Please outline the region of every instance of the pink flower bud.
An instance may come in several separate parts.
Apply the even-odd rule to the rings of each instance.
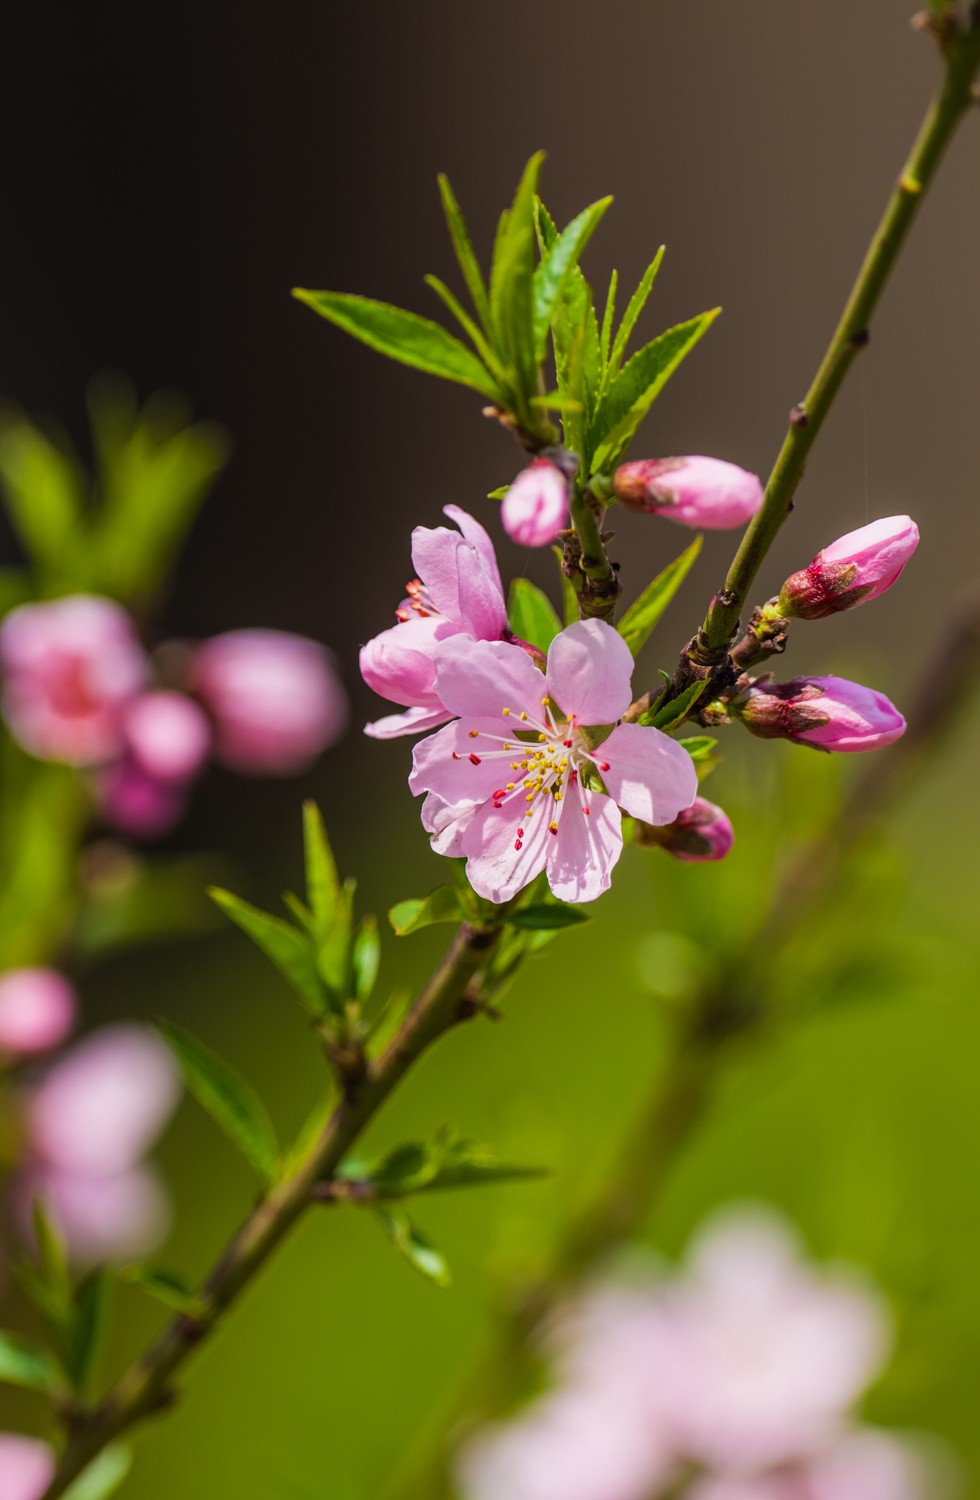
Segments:
[[[757,476],[731,463],[706,456],[685,457],[634,461],[620,466],[614,475],[613,486],[615,497],[629,509],[659,515],[696,529],[728,529],[741,526],[757,512],[763,500],[763,487]]]
[[[733,710],[753,733],[764,738],[785,738],[829,751],[860,752],[881,748],[899,738],[905,731],[905,720],[886,696],[864,686],[833,675],[794,679],[784,684],[761,683],[752,687],[744,701],[732,705]]]
[[[286,776],[305,771],[322,751],[339,739],[347,727],[350,707],[328,651],[313,640],[277,630],[249,629],[229,632],[203,643],[194,654],[193,685],[213,717],[215,726],[215,757],[228,767],[244,774]]]
[[[47,1444],[18,1434],[0,1433],[0,1495],[5,1500],[39,1500],[50,1483],[55,1471],[54,1452]]]
[[[558,466],[546,458],[536,458],[518,476],[505,495],[501,507],[501,523],[511,539],[523,546],[538,547],[550,544],[567,524],[569,503],[567,478]]]
[[[211,735],[208,720],[200,706],[184,694],[171,691],[155,691],[143,694],[128,705],[125,711],[123,725],[127,748],[140,769],[149,777],[161,782],[183,784],[194,778],[202,768],[207,757]]]
[[[4,673],[3,714],[14,738],[34,756],[75,765],[89,765],[112,759],[122,748],[122,711],[147,680],[147,664],[128,613],[108,599],[79,595],[48,602],[23,605],[9,614],[0,627],[0,668]]]
[[[689,807],[680,813],[673,823],[654,830],[657,843],[678,859],[687,862],[717,861],[725,858],[733,846],[734,832],[729,818],[721,808],[698,796]]]
[[[97,797],[104,820],[113,828],[136,839],[155,839],[163,836],[173,829],[182,816],[186,806],[186,792],[181,783],[148,775],[134,758],[127,756],[99,776],[96,785]]]
[[[0,1052],[15,1056],[29,1056],[55,1048],[69,1035],[75,1020],[76,1000],[74,989],[63,975],[50,968],[19,968],[0,976]]]
[[[815,619],[852,608],[885,592],[895,583],[918,545],[919,533],[916,524],[906,514],[882,519],[844,535],[819,553],[808,567],[790,576],[784,584],[778,600],[781,615]]]

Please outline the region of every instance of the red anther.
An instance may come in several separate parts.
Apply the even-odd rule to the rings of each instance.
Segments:
[[[456,752],[452,752],[452,759],[457,761],[463,758]]]
[[[502,808],[502,802],[498,800],[494,800],[492,803],[493,808],[498,810]]]
[[[410,617],[410,611],[405,609],[397,609],[395,613],[396,620],[400,623],[404,623],[408,621]]]
[[[583,805],[582,811],[584,815],[589,816],[591,811],[590,807]]]
[[[503,798],[505,794],[505,789],[501,788],[496,790],[492,793],[492,797],[495,799]]]
[[[567,748],[571,748],[573,743],[572,739],[567,739],[563,740],[563,745]]]
[[[475,765],[481,764],[481,757],[480,757],[473,753],[470,753],[469,758],[470,762]]]
[[[599,763],[599,769],[603,772],[607,772],[610,768],[610,764],[607,760]]]
[[[517,829],[517,838],[523,839],[525,830],[522,828]]]
[[[515,842],[514,847],[516,851],[520,851],[523,847],[522,842],[519,838]]]

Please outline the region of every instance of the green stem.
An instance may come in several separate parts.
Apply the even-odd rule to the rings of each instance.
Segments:
[[[125,1372],[107,1396],[75,1425],[56,1472],[41,1500],[57,1500],[103,1449],[139,1421],[168,1406],[173,1399],[171,1379],[194,1351],[214,1333],[223,1315],[255,1277],[302,1214],[315,1200],[315,1185],[335,1171],[355,1141],[419,1057],[458,1022],[474,1013],[466,1001],[467,986],[486,964],[499,940],[500,927],[478,927],[462,924],[444,958],[408,1014],[400,1030],[353,1097],[343,1098],[317,1139],[287,1177],[273,1186],[235,1235],[200,1290],[200,1310],[194,1317],[176,1316],[153,1346]]]
[[[907,162],[896,183],[832,339],[809,391],[791,414],[789,428],[767,484],[763,504],[746,531],[728,573],[723,591],[713,600],[694,649],[707,654],[728,649],[738,628],[739,618],[760,567],[789,511],[810,451],[853,360],[868,341],[869,323],[897,258],[954,131],[973,101],[972,85],[980,64],[980,12],[975,7],[968,29],[946,37],[947,64],[943,82],[929,108]]]
[[[622,587],[617,570],[609,560],[601,532],[601,509],[597,510],[593,497],[577,480],[573,482],[570,499],[570,512],[576,542],[565,546],[564,568],[576,592],[581,618],[599,618],[611,623]]]

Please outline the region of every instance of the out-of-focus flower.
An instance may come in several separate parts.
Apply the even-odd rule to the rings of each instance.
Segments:
[[[25,604],[11,612],[0,627],[0,668],[3,674],[3,713],[12,734],[35,757],[78,765],[93,765],[113,759],[123,746],[123,711],[147,680],[148,666],[128,613],[112,601],[94,596],[77,595],[49,602]]]
[[[884,593],[897,581],[920,541],[918,528],[907,514],[878,520],[841,537],[818,553],[808,567],[790,576],[784,583],[777,606],[782,616],[815,619],[855,607]]]
[[[805,1462],[756,1476],[714,1476],[697,1481],[686,1495],[686,1500],[938,1500],[949,1493],[943,1466],[936,1463],[932,1454],[921,1450],[914,1441],[868,1428],[851,1431]]]
[[[199,774],[205,764],[210,746],[211,732],[207,717],[195,701],[180,692],[160,690],[142,694],[128,705],[124,715],[123,726],[127,750],[140,769],[149,777],[164,783],[185,784]]]
[[[47,1444],[18,1434],[0,1433],[0,1495],[3,1500],[39,1500],[50,1483],[55,1471],[54,1452]]]
[[[435,685],[442,703],[459,719],[417,744],[409,783],[413,793],[429,793],[424,812],[426,827],[438,822],[437,852],[467,857],[467,876],[477,893],[494,902],[507,901],[545,869],[553,894],[570,902],[590,901],[607,889],[623,844],[619,808],[650,824],[669,822],[696,797],[697,779],[692,759],[679,744],[655,728],[620,723],[595,750],[587,728],[615,723],[631,703],[632,654],[620,635],[604,621],[577,622],[558,634],[550,648],[545,676],[519,647],[456,636],[438,646]]]
[[[874,750],[890,744],[904,733],[906,726],[904,718],[886,696],[862,685],[834,676],[799,677],[780,685],[763,681],[753,686],[743,699],[733,701],[732,710],[755,735],[765,738],[783,738],[830,751],[851,753]]]
[[[535,458],[518,476],[508,489],[501,505],[501,524],[512,540],[526,547],[548,546],[568,523],[569,500],[567,478],[560,467],[546,458]]]
[[[445,506],[444,512],[460,529],[418,527],[413,531],[412,561],[419,577],[408,586],[408,595],[397,611],[399,623],[371,639],[360,651],[360,669],[366,684],[382,697],[406,706],[406,711],[367,724],[365,733],[380,739],[436,728],[451,717],[436,693],[434,655],[438,643],[458,633],[480,640],[500,640],[508,637],[506,602],[492,541],[482,525],[457,506]]]
[[[138,839],[154,839],[165,835],[178,823],[187,805],[186,788],[179,783],[159,779],[147,774],[135,760],[125,757],[97,776],[95,788],[101,812],[107,823],[120,832]]]
[[[637,842],[656,844],[681,861],[690,862],[718,861],[726,857],[734,844],[734,831],[730,820],[722,808],[699,796],[669,824],[656,829],[637,823],[636,832]]]
[[[658,515],[697,529],[728,529],[741,526],[757,512],[763,500],[763,487],[757,476],[729,462],[705,456],[684,457],[633,461],[618,467],[613,478],[613,490],[617,499],[629,509]]]
[[[173,1111],[180,1091],[176,1071],[167,1048],[143,1027],[123,1024],[104,1028],[86,1038],[53,1067],[27,1098],[24,1109],[25,1163],[16,1186],[23,1218],[28,1221],[32,1199],[40,1195],[65,1237],[72,1259],[82,1263],[139,1256],[152,1249],[165,1231],[168,1215],[166,1195],[156,1175],[142,1161]]]
[[[214,758],[239,773],[263,776],[289,776],[307,769],[319,754],[343,735],[349,719],[348,700],[327,649],[310,639],[277,630],[242,629],[220,635],[198,645],[193,657],[192,686],[214,720]]]
[[[67,979],[56,970],[42,967],[24,967],[0,975],[0,1053],[15,1057],[26,1057],[47,1051],[61,1044],[71,1032],[76,1016],[76,998],[74,989]]]

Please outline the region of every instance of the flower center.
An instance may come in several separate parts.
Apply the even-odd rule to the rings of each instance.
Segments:
[[[417,578],[406,584],[407,604],[396,611],[396,618],[400,623],[404,623],[410,619],[413,613],[421,618],[440,614],[423,582]]]

